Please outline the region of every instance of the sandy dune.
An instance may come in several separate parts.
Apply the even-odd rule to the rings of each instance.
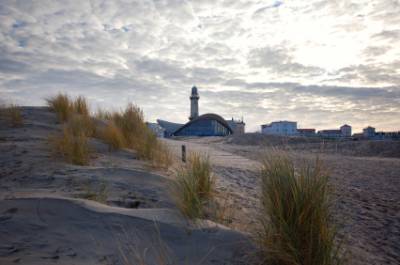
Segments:
[[[119,264],[138,264],[140,259],[145,257],[146,264],[161,264],[158,260],[161,254],[163,260],[171,260],[170,264],[238,264],[247,258],[251,244],[246,235],[209,222],[201,222],[195,225],[188,223],[179,213],[170,197],[168,190],[171,180],[155,171],[150,170],[145,162],[137,160],[134,152],[127,150],[109,152],[107,146],[93,138],[91,145],[95,152],[89,166],[76,166],[67,164],[52,156],[47,141],[47,136],[60,130],[60,126],[56,121],[55,115],[44,108],[24,107],[23,111],[24,125],[20,128],[11,128],[4,120],[0,121],[0,264]],[[105,196],[105,204],[86,200],[87,194],[98,193],[103,189]]]
[[[400,158],[346,156],[339,154],[318,154],[331,172],[331,182],[335,189],[336,215],[340,230],[340,235],[349,251],[349,264],[361,265],[366,264],[400,264],[400,164]],[[224,138],[210,138],[195,138],[182,140],[178,142],[171,140],[166,141],[179,153],[178,145],[186,144],[188,151],[201,152],[206,152],[214,164],[214,170],[218,176],[217,181],[220,190],[228,192],[235,206],[236,211],[233,227],[246,231],[251,231],[257,225],[254,219],[260,207],[258,203],[260,182],[258,174],[259,162],[262,153],[269,150],[267,147],[239,145],[229,144]],[[304,159],[315,159],[316,153],[305,151],[292,151],[292,156],[299,162]]]

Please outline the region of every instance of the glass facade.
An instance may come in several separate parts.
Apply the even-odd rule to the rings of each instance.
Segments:
[[[230,134],[230,132],[228,128],[227,128],[216,120],[210,119],[200,119],[195,121],[175,134],[177,136],[225,136]]]

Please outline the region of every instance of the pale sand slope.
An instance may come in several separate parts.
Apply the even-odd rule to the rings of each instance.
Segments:
[[[180,215],[175,207],[168,190],[171,181],[156,172],[152,172],[144,162],[136,159],[135,153],[128,150],[109,152],[107,146],[95,139],[91,139],[91,147],[96,151],[91,160],[90,166],[73,166],[52,157],[47,140],[49,133],[60,132],[60,125],[56,123],[55,115],[44,108],[24,107],[23,111],[24,125],[20,128],[10,128],[4,119],[0,119],[0,264],[138,264],[138,257],[145,256],[149,264],[161,264],[153,262],[164,252],[160,244],[166,248],[169,257],[177,264],[238,264],[245,259],[251,245],[245,235],[216,225],[211,222],[202,222],[197,226],[189,225]],[[99,191],[104,185],[107,205],[82,199],[77,199]]]
[[[359,157],[319,154],[325,164],[331,170],[331,183],[335,186],[336,216],[340,225],[340,236],[346,238],[345,245],[350,252],[350,264],[360,265],[365,264],[400,264],[400,158]],[[218,177],[217,182],[220,190],[228,191],[238,212],[234,221],[242,225],[231,224],[243,230],[251,231],[258,224],[254,220],[259,208],[259,193],[260,181],[258,173],[262,153],[269,150],[265,147],[226,144],[222,138],[195,138],[178,141],[167,140],[179,156],[179,146],[186,144],[188,151],[202,152],[206,151],[214,165],[215,171]],[[315,159],[315,154],[306,151],[302,152],[291,152],[298,163],[305,159]]]

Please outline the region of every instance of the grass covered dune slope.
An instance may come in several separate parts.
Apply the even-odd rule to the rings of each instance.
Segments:
[[[60,135],[65,125],[48,107],[21,107],[22,125],[17,127],[10,125],[7,119],[0,118],[0,264],[134,264],[236,264],[245,259],[251,244],[244,234],[219,226],[211,222],[203,222],[194,226],[187,222],[178,211],[168,189],[173,181],[165,174],[161,175],[152,162],[142,158],[134,149],[124,148],[110,151],[109,145],[99,138],[87,135],[87,143],[90,150],[88,163],[84,165],[77,165],[63,159],[59,154],[54,155],[52,144],[49,140],[49,135]]]
[[[176,146],[185,142],[171,139],[158,139],[147,126],[140,108],[131,104],[116,112],[99,111],[95,116],[90,113],[88,103],[84,97],[73,98],[60,94],[47,100],[48,107],[13,107],[13,112],[3,112],[0,121],[0,224],[0,264],[123,264],[251,264],[274,265],[343,265],[342,250],[337,241],[327,174],[320,163],[304,162],[302,167],[296,166],[289,155],[273,149],[261,164],[232,154],[222,155],[231,162],[218,159],[210,148],[210,154],[190,147],[186,163],[180,161]],[[227,166],[231,163],[251,168],[262,183],[245,196],[253,200],[253,207],[259,207],[257,212],[242,212],[241,201],[234,200],[245,188],[238,177],[252,178],[233,166],[228,175],[219,169],[222,165]],[[12,121],[14,111],[19,117],[18,127]],[[234,181],[238,185],[236,190],[227,190]],[[251,223],[242,222],[251,218]]]

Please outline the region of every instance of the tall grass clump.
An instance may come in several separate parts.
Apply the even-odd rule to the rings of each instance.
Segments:
[[[195,153],[190,156],[187,164],[177,171],[177,174],[173,189],[176,203],[183,215],[191,219],[204,217],[205,209],[213,195],[215,184],[211,169],[211,165],[208,157],[201,156]]]
[[[73,113],[74,109],[73,103],[69,97],[65,94],[59,93],[59,94],[53,97],[46,99],[47,103],[47,104],[52,110],[56,112],[58,120],[63,123],[64,122],[65,122],[70,118]]]
[[[126,145],[124,136],[121,131],[120,128],[115,125],[113,121],[108,121],[106,126],[104,127],[100,136],[105,143],[109,145],[109,149],[112,150],[117,150],[125,147]]]
[[[267,155],[263,162],[261,174],[262,182],[262,191],[261,198],[262,206],[261,219],[262,229],[259,234],[259,241],[265,257],[265,264],[294,265],[325,265],[342,264],[339,251],[339,246],[335,240],[336,230],[332,221],[331,200],[331,191],[328,186],[328,175],[319,159],[314,163],[306,162],[297,169],[292,160],[287,154],[275,151],[272,155]]]
[[[78,165],[87,165],[89,162],[90,154],[90,150],[88,141],[88,137],[91,133],[89,129],[85,126],[86,120],[84,116],[77,115],[72,118],[66,123],[64,124],[62,133],[60,135],[50,136],[50,142],[52,147],[55,154],[60,155],[64,158],[66,162]]]
[[[14,104],[11,104],[11,105],[3,107],[0,109],[0,113],[9,123],[12,127],[18,127],[22,125],[23,123],[23,118],[22,116],[20,107]]]
[[[81,96],[78,96],[72,103],[73,109],[75,113],[85,116],[89,116],[89,111],[88,104],[85,97]]]
[[[158,167],[167,168],[171,163],[171,156],[167,147],[157,139],[156,135],[148,128],[144,120],[144,116],[142,110],[138,107],[130,103],[123,111],[111,113],[99,110],[96,116],[107,122],[107,124],[103,129],[101,134],[100,132],[100,137],[114,150],[122,148],[128,148],[136,150],[140,159],[148,160],[151,161],[153,166]]]

